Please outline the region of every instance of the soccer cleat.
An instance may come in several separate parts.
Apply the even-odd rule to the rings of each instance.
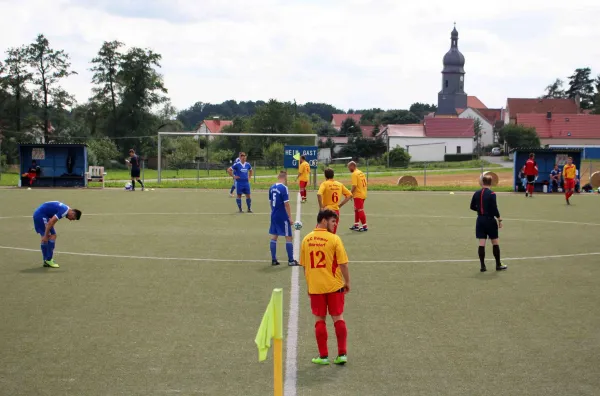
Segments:
[[[44,267],[59,268],[59,265],[53,261],[53,259],[49,260],[44,261]]]
[[[336,357],[334,361],[334,364],[341,365],[343,365],[347,363],[347,356],[345,355],[340,355]]]
[[[145,188],[143,187],[142,186],[141,191],[145,191]]]
[[[230,198],[233,198],[234,196],[233,192],[232,194],[231,192],[229,195]]]
[[[488,269],[484,266],[483,265],[480,269],[480,272],[486,272],[487,270]]]
[[[527,193],[526,191],[525,197],[528,197],[529,195],[528,191]]]
[[[566,201],[567,205],[570,205],[570,201],[569,198],[566,198]]]
[[[320,365],[329,365],[330,363],[328,357],[317,357],[312,359],[312,363]]]
[[[358,230],[360,232],[367,232],[368,230],[368,228],[367,227],[363,227]]]
[[[253,212],[250,208],[249,210],[248,208],[247,213],[253,213]]]
[[[281,264],[276,260],[272,260],[272,266],[276,266]]]
[[[359,231],[360,229],[361,228],[357,225],[353,225],[353,226],[349,228],[350,230],[355,231]]]
[[[288,266],[297,266],[300,264],[296,261],[298,260],[291,260],[293,261],[288,261]]]
[[[244,213],[242,209],[240,207],[239,212],[240,213]]]
[[[501,264],[496,266],[496,271],[500,271],[508,269],[507,268],[507,266],[502,264],[501,262]]]

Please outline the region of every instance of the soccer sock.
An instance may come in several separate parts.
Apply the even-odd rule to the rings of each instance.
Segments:
[[[242,210],[242,203],[241,198],[236,198],[236,202],[239,209],[240,210]]]
[[[315,327],[315,334],[320,357],[323,358],[328,357],[328,347],[327,342],[328,336],[327,331],[326,322],[322,320],[316,322]]]
[[[144,185],[142,181],[141,180],[137,180],[138,182],[142,187],[143,189],[144,187]]]
[[[495,258],[496,262],[496,266],[500,266],[501,265],[500,254],[500,249],[499,245],[493,245],[493,254]]]
[[[136,189],[135,188],[135,179],[132,179],[131,182],[132,190]]]
[[[287,242],[286,240],[286,249],[288,257],[288,261],[290,262],[294,260],[293,253],[293,242]]]
[[[355,215],[355,225],[358,225],[360,220],[360,218],[359,211],[355,209],[354,213]]]
[[[248,210],[251,210],[251,200],[250,198],[246,198],[246,202]]]
[[[481,267],[483,268],[485,265],[485,246],[479,246],[478,250],[478,254],[480,259]]]
[[[338,346],[338,355],[347,355],[347,328],[344,320],[337,320],[334,324],[336,335]]]
[[[359,214],[360,220],[364,228],[367,228],[367,225],[366,214],[363,209]]]
[[[53,258],[53,254],[55,246],[55,240],[50,240],[48,241],[47,254],[48,260],[52,260]]]
[[[271,238],[270,245],[270,249],[273,262],[274,261],[276,260],[276,253],[277,241],[272,239]]]
[[[43,257],[43,260],[46,261],[48,256],[47,249],[48,251],[48,244],[46,243],[41,243],[41,249]]]
[[[230,190],[230,194],[233,194],[233,192],[235,189],[235,184],[233,184]]]

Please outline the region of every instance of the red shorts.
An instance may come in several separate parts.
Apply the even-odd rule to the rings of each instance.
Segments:
[[[364,209],[364,205],[365,199],[357,198],[355,198],[353,199],[354,203],[354,209],[357,210]]]
[[[330,293],[324,294],[310,294],[311,306],[312,311],[313,315],[318,316],[326,316],[329,311],[329,315],[336,316],[342,315],[344,310],[345,295],[345,291],[337,292]]]
[[[333,211],[337,214],[338,218],[336,224],[335,228],[334,226],[334,232],[332,233],[336,234],[338,226],[339,226],[340,218],[340,214],[339,210],[335,210]]]
[[[299,185],[300,189],[305,189],[308,183],[307,181],[299,181]]]
[[[565,190],[575,189],[575,184],[576,186],[575,179],[566,179],[565,178],[564,183]]]

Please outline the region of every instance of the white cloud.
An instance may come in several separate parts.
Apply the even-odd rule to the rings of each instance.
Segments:
[[[65,49],[71,56],[73,67],[80,75],[70,77],[63,85],[83,103],[91,90],[89,64],[104,40],[118,39],[130,46],[148,47],[163,55],[162,72],[173,103],[180,109],[199,101],[216,103],[227,99],[248,100],[269,99],[328,102],[342,108],[407,108],[413,101],[436,102],[441,83],[442,57],[449,47],[449,33],[455,20],[460,33],[459,45],[466,58],[466,90],[490,106],[503,106],[507,97],[529,97],[539,95],[545,86],[557,77],[567,77],[576,67],[591,66],[594,73],[600,73],[599,65],[591,63],[600,59],[600,48],[594,44],[600,40],[600,28],[595,19],[600,13],[600,4],[595,0],[579,0],[576,6],[562,2],[545,0],[509,0],[493,5],[471,0],[412,2],[355,0],[349,1],[205,0],[98,1],[86,0],[27,0],[4,2],[0,0],[0,23],[9,34],[0,36],[0,49],[31,42],[39,32],[46,34],[55,48]]]

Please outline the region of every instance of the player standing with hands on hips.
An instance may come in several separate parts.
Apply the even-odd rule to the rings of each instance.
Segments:
[[[246,155],[244,152],[240,152],[240,162],[235,163],[227,170],[228,174],[236,180],[236,189],[237,197],[236,202],[240,213],[242,213],[242,204],[241,197],[243,193],[246,197],[247,213],[252,213],[251,206],[251,198],[250,183],[249,181],[253,171],[251,165],[246,162]]]
[[[329,209],[335,212],[338,218],[331,232],[335,234],[339,223],[340,208],[346,204],[352,197],[352,193],[341,183],[334,180],[334,170],[329,168],[324,170],[324,174],[326,179],[320,186],[317,195],[320,210]],[[342,195],[346,198],[339,204],[339,201]]]
[[[298,167],[298,174],[296,179],[299,183],[299,187],[301,198],[301,203],[306,203],[307,199],[307,193],[306,188],[308,184],[310,175],[310,166],[306,160],[304,154],[300,159]]]
[[[270,244],[270,248],[272,259],[272,265],[281,265],[277,260],[276,253],[278,235],[286,238],[286,249],[288,257],[288,266],[297,266],[298,262],[293,258],[293,246],[291,224],[291,210],[289,202],[289,196],[288,189],[286,185],[287,173],[282,170],[278,176],[278,182],[270,187],[269,192],[269,198],[271,209],[271,220],[269,232],[271,236]]]
[[[358,169],[355,162],[352,161],[348,163],[348,168],[351,173],[351,177],[352,187],[351,191],[354,203],[355,219],[354,225],[349,229],[355,231],[364,232],[368,231],[368,228],[366,219],[366,215],[364,211],[364,203],[367,197],[367,181],[363,172]],[[359,225],[362,224],[362,227]]]
[[[130,158],[129,160],[125,160],[131,168],[131,191],[135,191],[135,183],[136,179],[141,186],[144,192],[144,185],[140,178],[140,161],[139,156],[136,155],[134,150],[130,148],[129,152]]]
[[[303,266],[311,305],[311,309],[315,319],[315,335],[320,356],[312,359],[313,363],[321,365],[329,365],[328,346],[327,342],[328,336],[326,322],[327,312],[331,316],[334,324],[338,347],[338,354],[333,363],[342,365],[347,363],[347,330],[343,315],[345,299],[345,294],[350,292],[350,279],[348,267],[348,257],[343,244],[339,236],[332,233],[337,225],[338,215],[330,209],[319,212],[317,219],[317,227],[304,238],[302,242],[300,256],[300,265]]]
[[[492,177],[487,175],[482,177],[482,189],[478,191],[473,195],[470,206],[470,209],[477,212],[478,216],[476,222],[476,237],[479,241],[478,253],[481,265],[480,271],[483,272],[487,271],[485,264],[485,248],[488,237],[491,241],[493,246],[493,254],[496,259],[496,271],[506,270],[508,267],[502,264],[500,258],[499,235],[499,228],[502,228],[502,220],[497,206],[496,195],[490,188],[492,184]]]

